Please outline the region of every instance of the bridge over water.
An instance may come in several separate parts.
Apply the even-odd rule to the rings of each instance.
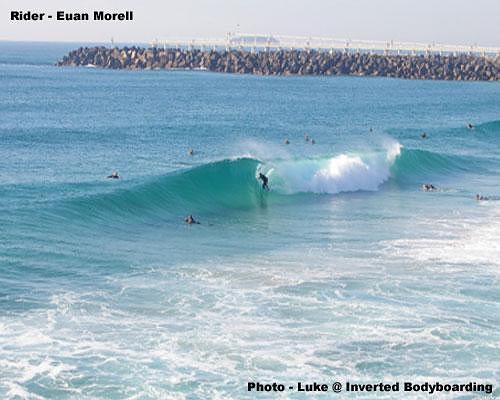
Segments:
[[[210,49],[218,50],[223,49],[246,49],[254,52],[266,50],[287,49],[306,49],[335,52],[341,51],[346,53],[355,52],[394,54],[472,54],[486,56],[500,56],[500,47],[491,47],[475,45],[456,45],[436,43],[407,42],[389,41],[357,40],[329,37],[320,37],[312,36],[306,37],[243,33],[228,33],[225,38],[174,38],[156,39],[151,43],[151,47],[164,48],[199,48],[203,50]]]

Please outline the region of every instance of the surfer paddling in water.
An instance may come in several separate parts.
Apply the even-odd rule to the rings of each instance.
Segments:
[[[113,171],[108,177],[107,175],[107,179],[120,179],[120,176],[119,176],[117,171]]]
[[[270,191],[270,189],[268,185],[268,182],[269,178],[263,174],[261,173],[259,173],[259,177],[258,179],[262,181],[262,188],[265,190]]]
[[[196,221],[192,215],[188,215],[185,219],[185,223],[189,225],[196,224],[200,224],[200,222]]]
[[[430,191],[437,191],[437,189],[433,184],[427,183],[422,185],[422,190],[425,191],[429,192]]]

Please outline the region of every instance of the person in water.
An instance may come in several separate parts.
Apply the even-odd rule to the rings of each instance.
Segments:
[[[194,155],[194,151],[191,147],[188,151],[188,155],[193,156]]]
[[[304,136],[305,141],[308,142],[309,142],[310,138],[308,134],[306,133]]]
[[[485,201],[489,200],[489,198],[478,194],[476,196],[476,200],[479,201]]]
[[[424,131],[421,135],[422,140],[423,139],[426,139],[428,137],[426,133]]]
[[[108,179],[119,179],[120,177],[117,172],[118,171],[114,171],[110,174],[112,175],[107,176]]]
[[[259,173],[259,178],[262,182],[262,188],[265,190],[269,191],[270,189],[268,185],[268,177],[261,173]]]
[[[426,191],[434,191],[438,189],[432,184],[423,184],[422,187],[423,190]]]
[[[473,124],[469,123],[468,126],[469,130],[470,129],[476,128],[475,127]]]
[[[193,224],[200,224],[200,222],[196,221],[192,215],[191,214],[189,215],[185,218],[185,222],[190,225]]]

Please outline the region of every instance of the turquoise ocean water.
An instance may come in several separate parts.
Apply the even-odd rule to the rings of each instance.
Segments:
[[[220,399],[257,397],[246,391],[248,381],[295,383],[299,381],[377,383],[409,380],[454,383],[482,382],[498,386],[500,375],[500,244],[500,87],[498,83],[441,82],[349,77],[263,77],[180,71],[111,71],[86,68],[58,68],[51,65],[77,44],[3,43],[0,51],[0,397],[44,399]],[[259,170],[269,175],[271,191],[263,193],[255,177]],[[295,392],[261,398],[313,398]],[[202,225],[186,226],[182,219],[192,213]],[[434,183],[437,192],[422,192],[421,183]],[[104,179],[114,169],[123,180]],[[490,197],[490,201],[476,202],[476,193]],[[303,139],[306,133],[316,140],[314,146]],[[378,394],[369,398],[395,398]]]

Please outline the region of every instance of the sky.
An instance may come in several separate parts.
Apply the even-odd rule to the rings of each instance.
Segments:
[[[0,0],[0,40],[43,41],[109,42],[112,37],[117,42],[150,42],[156,38],[222,38],[229,32],[239,31],[243,32],[282,35],[313,36],[374,40],[456,44],[492,46],[500,47],[500,0],[271,0],[58,0]],[[95,9],[114,13],[129,10],[134,11],[134,20],[130,22],[70,22],[50,20],[42,21],[10,21],[11,10],[54,13],[59,10],[70,12],[87,12],[92,14]]]

